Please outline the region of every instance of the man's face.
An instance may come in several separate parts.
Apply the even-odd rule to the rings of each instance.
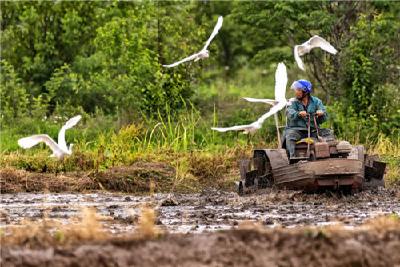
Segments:
[[[303,97],[304,92],[300,89],[295,89],[295,95],[297,99],[301,100]]]

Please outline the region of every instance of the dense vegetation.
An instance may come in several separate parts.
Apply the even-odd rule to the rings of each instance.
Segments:
[[[8,2],[1,1],[1,10],[1,153],[9,155],[19,150],[16,141],[19,137],[35,133],[46,133],[55,138],[59,128],[70,116],[83,113],[84,119],[77,128],[67,132],[67,139],[76,143],[79,151],[94,153],[112,161],[104,163],[106,167],[117,162],[124,163],[136,153],[165,150],[188,152],[197,149],[220,152],[227,146],[245,145],[247,138],[233,133],[221,134],[210,131],[210,126],[252,122],[265,108],[242,103],[240,96],[273,97],[274,72],[277,63],[283,61],[288,67],[289,81],[305,77],[314,83],[315,92],[327,105],[331,114],[329,124],[338,136],[375,147],[381,147],[380,140],[399,153],[400,119],[400,96],[398,92],[400,81],[400,4],[394,1],[350,2],[333,1],[309,2],[287,1],[283,2],[177,1],[144,1],[140,2],[106,1],[87,2],[53,1]],[[339,53],[335,56],[316,50],[304,58],[308,72],[301,72],[294,63],[293,46],[303,42],[315,34],[324,37],[338,49]],[[170,63],[199,50],[211,32],[218,15],[224,15],[224,24],[219,34],[210,46],[210,58],[200,62],[184,64],[172,69],[163,68],[161,64]],[[275,141],[273,121],[269,120],[261,132],[250,140],[254,143]],[[392,160],[394,166],[399,165],[400,161],[398,153]]]

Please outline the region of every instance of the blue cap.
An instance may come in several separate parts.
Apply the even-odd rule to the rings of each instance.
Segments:
[[[292,85],[291,84],[291,89],[295,89],[293,90],[299,89],[305,92],[306,93],[311,93],[312,91],[312,83],[307,80],[302,79],[300,80],[294,81]]]

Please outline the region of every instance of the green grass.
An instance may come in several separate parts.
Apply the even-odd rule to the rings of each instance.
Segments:
[[[223,168],[223,172],[215,172],[224,175],[238,168],[234,163],[241,158],[250,156],[252,147],[262,147],[277,148],[274,125],[266,125],[262,130],[251,137],[242,134],[232,133],[220,133],[209,130],[210,121],[203,118],[196,109],[191,108],[174,117],[170,114],[138,123],[127,124],[118,129],[110,119],[108,123],[103,122],[105,129],[97,128],[89,129],[90,125],[101,124],[98,118],[85,118],[75,129],[67,131],[67,142],[75,143],[73,156],[69,157],[61,164],[54,159],[49,158],[50,150],[43,144],[28,150],[24,150],[16,146],[17,140],[23,134],[15,134],[17,129],[2,130],[2,150],[0,162],[0,168],[13,167],[30,171],[49,172],[89,170],[101,171],[114,166],[129,165],[140,160],[166,162],[175,168],[177,172],[176,180],[183,185],[189,179],[199,179],[199,177],[219,177],[214,172],[216,168]],[[371,140],[365,144],[370,154],[378,154],[388,165],[386,180],[391,184],[398,183],[400,179],[400,140],[393,140],[382,135],[375,141]],[[54,132],[50,135],[55,139],[60,125],[52,122],[48,125],[38,124],[31,123],[33,128],[43,125],[43,130],[39,128],[34,133],[47,132]],[[195,178],[190,174],[199,167]],[[350,140],[354,145],[356,140]],[[18,124],[20,131],[22,124]],[[28,131],[24,127],[24,132]]]
[[[17,140],[22,137],[33,134],[46,133],[56,140],[58,131],[68,118],[55,116],[45,119],[27,118],[15,120],[11,125],[3,125],[0,134],[0,168],[8,166],[35,171],[70,170],[100,170],[115,166],[127,164],[143,159],[170,162],[179,171],[178,179],[185,179],[192,163],[191,155],[197,155],[205,160],[209,158],[211,162],[217,161],[226,154],[232,153],[237,155],[229,155],[230,160],[238,159],[240,155],[250,155],[251,148],[258,147],[277,148],[276,132],[273,118],[266,120],[262,129],[253,136],[249,136],[235,132],[221,133],[213,131],[209,128],[216,126],[227,126],[251,123],[267,110],[264,104],[250,104],[240,98],[246,96],[264,98],[273,98],[274,74],[275,66],[269,70],[251,70],[245,68],[227,82],[224,78],[209,79],[215,82],[198,86],[192,103],[186,104],[185,108],[178,112],[169,110],[164,114],[159,113],[150,118],[144,116],[134,121],[129,116],[107,116],[101,113],[91,116],[85,114],[77,126],[66,132],[67,143],[74,143],[74,154],[61,166],[53,159],[49,159],[50,150],[43,144],[26,151],[18,147]],[[328,109],[333,115],[327,126],[335,126],[337,138],[348,140],[353,144],[364,143],[371,152],[380,155],[389,165],[387,177],[390,183],[400,182],[400,137],[372,134],[353,118],[349,121],[336,110],[337,106],[332,106]],[[280,124],[284,125],[284,111],[280,115]]]

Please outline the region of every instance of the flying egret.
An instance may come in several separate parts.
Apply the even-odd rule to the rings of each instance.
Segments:
[[[195,62],[201,59],[210,57],[209,56],[209,52],[207,49],[213,39],[217,34],[219,30],[222,26],[223,21],[223,17],[219,16],[218,20],[211,35],[210,36],[203,48],[198,52],[177,62],[167,65],[163,65],[163,67],[168,67],[166,68],[174,67],[182,63],[189,61],[194,60]]]
[[[73,127],[78,123],[81,118],[81,115],[77,115],[66,122],[64,126],[60,130],[58,136],[58,143],[55,142],[50,136],[46,134],[42,134],[34,135],[27,137],[19,139],[18,142],[19,146],[25,149],[31,148],[41,142],[43,142],[50,147],[53,153],[50,157],[55,157],[60,160],[64,158],[64,156],[72,154],[72,150],[73,144],[71,143],[68,148],[65,139],[65,131]]]
[[[267,103],[274,106],[267,112],[263,115],[256,121],[250,124],[246,125],[241,125],[221,128],[217,127],[213,127],[212,129],[220,132],[233,131],[242,131],[246,134],[255,132],[261,128],[264,121],[270,116],[275,114],[281,110],[286,107],[287,101],[285,97],[286,87],[288,81],[286,67],[283,63],[279,63],[275,75],[275,100],[270,99],[266,99],[244,98],[251,102],[262,102]]]
[[[276,104],[278,101],[271,99],[262,99],[246,97],[244,97],[242,98],[249,102],[258,103],[264,103],[268,104],[272,106]]]
[[[282,109],[286,106],[286,102],[279,102],[279,103],[273,106],[268,112],[263,115],[256,121],[250,124],[246,125],[241,125],[229,127],[220,128],[218,127],[213,127],[212,129],[220,132],[233,131],[242,131],[246,134],[251,133],[253,133],[260,129],[261,129],[263,123],[267,118],[276,113]]]
[[[327,41],[323,38],[317,35],[315,35],[312,37],[307,41],[300,45],[296,45],[294,48],[294,56],[299,68],[303,70],[304,72],[305,68],[304,64],[302,61],[300,57],[301,56],[305,54],[310,52],[313,48],[317,48],[318,47],[332,54],[336,54],[337,50]]]

